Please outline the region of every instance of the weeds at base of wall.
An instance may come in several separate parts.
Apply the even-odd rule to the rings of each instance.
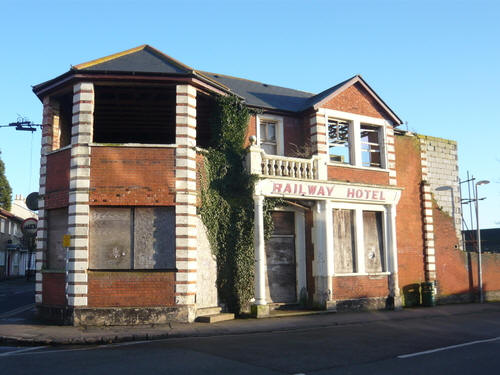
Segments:
[[[254,295],[254,207],[253,197],[254,187],[257,177],[249,174],[242,166],[247,152],[244,145],[247,128],[251,112],[239,99],[233,96],[226,96],[216,98],[216,107],[211,123],[212,138],[210,147],[203,152],[205,169],[200,177],[201,195],[201,203],[199,213],[206,228],[209,242],[217,261],[217,287],[220,301],[226,305],[229,310],[238,314],[249,309],[250,301]],[[272,231],[272,223],[271,210],[280,205],[285,205],[281,199],[266,199],[264,205],[265,239],[269,238]]]

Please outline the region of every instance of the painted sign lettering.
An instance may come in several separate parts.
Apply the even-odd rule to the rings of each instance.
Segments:
[[[328,183],[299,181],[267,180],[260,183],[261,194],[275,196],[292,197],[314,199],[323,199],[349,201],[358,201],[389,204],[399,200],[400,192],[395,189],[388,189],[366,186],[350,185],[342,183]]]

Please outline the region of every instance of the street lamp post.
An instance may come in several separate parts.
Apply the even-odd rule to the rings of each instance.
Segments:
[[[477,235],[478,259],[478,283],[479,291],[480,303],[484,302],[483,288],[482,277],[482,259],[481,240],[479,220],[479,208],[478,185],[484,185],[489,184],[489,180],[482,180],[475,183],[475,207],[476,213]]]

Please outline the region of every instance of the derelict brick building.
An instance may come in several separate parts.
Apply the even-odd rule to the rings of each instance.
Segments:
[[[265,315],[271,305],[296,303],[304,298],[323,308],[384,308],[388,305],[400,306],[403,286],[418,282],[437,280],[440,301],[472,299],[475,284],[474,260],[459,248],[460,214],[456,142],[398,131],[401,120],[359,75],[317,94],[304,92],[193,69],[146,45],[76,66],[64,74],[34,87],[34,91],[43,103],[43,131],[41,160],[36,302],[40,312],[76,324],[156,323],[171,320],[192,321],[202,310],[219,305],[216,287],[216,266],[203,225],[197,213],[199,188],[196,176],[203,167],[201,150],[210,136],[209,120],[215,96],[233,94],[261,113],[252,117],[248,126],[248,153],[246,169],[261,177],[255,188],[255,303],[257,313]],[[291,204],[272,213],[276,228],[271,239],[264,244],[263,203],[265,197],[283,197]],[[499,259],[493,255],[485,261],[484,278],[488,298],[494,298],[500,288]],[[70,234],[70,248],[62,247],[63,234]],[[450,190],[435,191],[438,186],[450,186]]]

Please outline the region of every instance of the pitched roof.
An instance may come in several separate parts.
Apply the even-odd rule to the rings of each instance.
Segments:
[[[309,98],[313,97],[314,94],[306,92],[278,86],[271,85],[260,82],[229,76],[221,74],[201,71],[201,73],[223,84],[227,87],[234,93],[244,98],[247,104],[251,106],[273,109],[297,112],[303,110]]]
[[[244,99],[247,105],[266,109],[296,112],[301,112],[311,108],[317,108],[324,102],[339,94],[347,88],[356,83],[360,83],[374,98],[395,121],[395,125],[403,123],[397,116],[370,87],[359,75],[350,78],[317,94],[282,87],[216,73],[198,71],[178,61],[156,49],[148,45],[141,46],[74,66],[70,71],[56,78],[33,87],[34,92],[38,94],[46,87],[67,77],[76,72],[85,74],[100,73],[112,74],[117,73],[135,74],[135,73],[189,76],[197,78],[209,83],[213,87],[232,93]]]
[[[191,73],[195,70],[148,45],[143,45],[138,47],[104,57],[74,66],[73,68],[80,71],[97,71],[120,72],[164,73],[175,74],[187,74]]]

